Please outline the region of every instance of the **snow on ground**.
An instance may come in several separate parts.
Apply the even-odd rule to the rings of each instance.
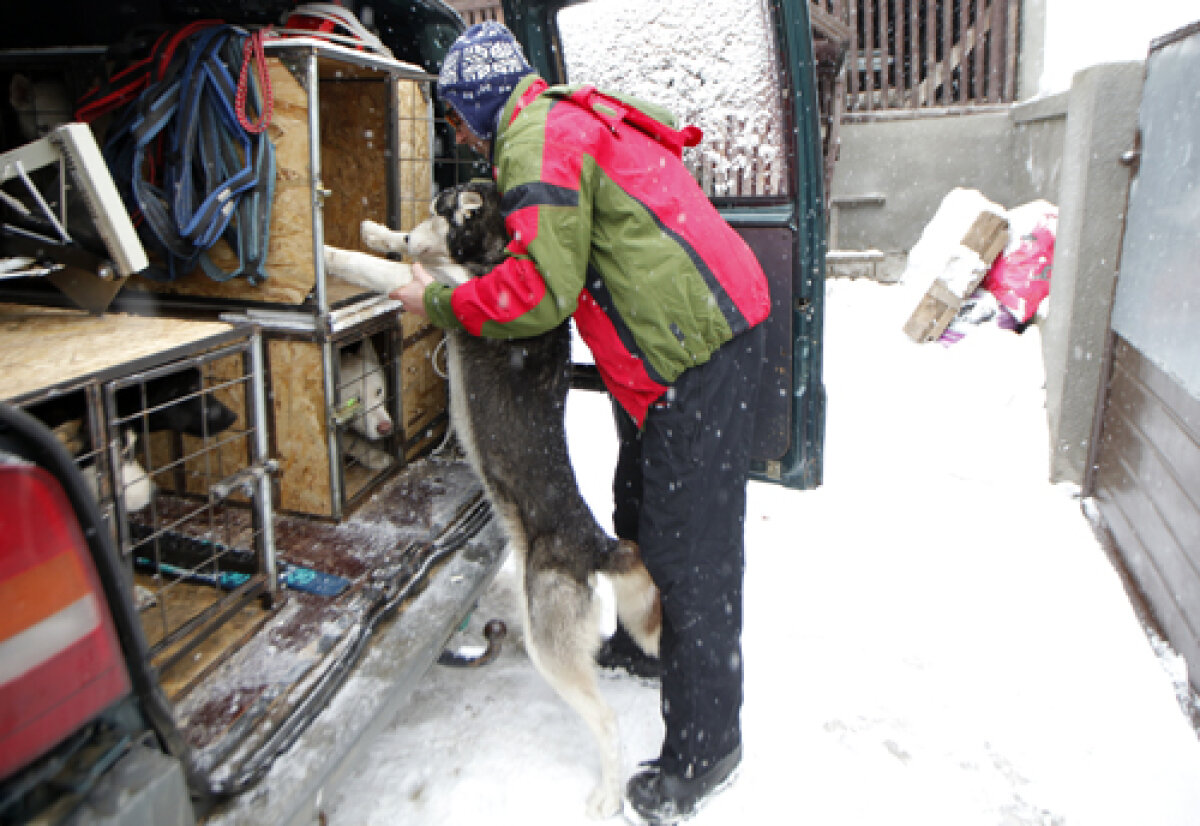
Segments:
[[[1183,826],[1200,822],[1200,743],[1177,703],[1178,659],[1156,655],[1068,486],[1050,486],[1039,336],[979,328],[953,347],[912,344],[900,330],[925,285],[890,286],[864,281],[835,281],[828,286],[824,365],[828,404],[824,486],[805,493],[753,482],[747,521],[745,760],[737,782],[690,822],[699,825],[778,821],[838,826],[1019,826]],[[582,724],[536,674],[522,649],[511,569],[505,568],[474,614],[461,643],[478,641],[483,622],[497,616],[509,623],[510,640],[498,661],[479,671],[434,668],[414,697],[381,734],[354,779],[326,800],[329,826],[586,824],[585,799],[599,771],[595,750]],[[608,524],[615,441],[606,399],[578,391],[569,403],[568,428],[580,484],[602,524]],[[626,771],[656,753],[661,736],[656,690],[628,678],[608,677],[601,688],[620,718]]]

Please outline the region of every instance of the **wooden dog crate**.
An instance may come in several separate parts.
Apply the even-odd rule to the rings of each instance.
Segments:
[[[254,286],[241,277],[218,283],[198,269],[168,284],[138,278],[130,287],[160,294],[300,310],[317,316],[371,295],[346,282],[325,277],[322,255],[323,244],[362,250],[359,228],[365,218],[407,230],[426,218],[433,193],[434,148],[433,77],[412,67],[374,55],[312,40],[267,41],[268,62],[274,106],[268,133],[274,146],[277,169],[265,281]],[[215,262],[232,271],[237,260],[223,240],[212,251]]]
[[[437,368],[442,333],[429,325],[412,322],[412,316],[401,315],[399,324],[392,313],[369,317],[366,321],[346,320],[334,312],[329,336],[318,336],[307,330],[274,329],[265,334],[271,404],[273,451],[279,463],[277,504],[282,510],[340,520],[380,482],[405,463],[424,455],[440,443],[448,426],[446,383]],[[339,410],[338,387],[345,381],[340,368],[340,354],[359,345],[369,338],[378,355],[387,390],[387,408],[395,428],[391,436],[365,446],[370,450],[385,451],[393,461],[389,467],[374,467],[362,460],[351,443],[362,439],[351,430],[348,411]]]
[[[422,320],[403,314],[399,304],[325,274],[322,251],[325,244],[361,251],[360,226],[365,218],[408,230],[426,218],[434,191],[435,148],[432,75],[392,60],[315,40],[290,39],[266,43],[274,106],[268,133],[275,148],[277,169],[265,280],[255,286],[240,277],[219,283],[198,270],[167,284],[133,278],[125,290],[146,295],[157,310],[216,310],[224,320],[247,320],[260,326],[265,338],[272,452],[278,458],[277,503],[283,510],[338,520],[403,463],[422,455],[441,441],[448,423],[446,383],[433,364],[442,333]],[[371,447],[388,452],[395,460],[391,468],[370,468],[347,453],[348,431],[338,412],[339,353],[369,337],[381,353],[395,435]],[[212,258],[230,271],[237,261],[224,242],[218,242]]]
[[[46,307],[0,305],[0,395],[49,423],[98,483],[98,503],[136,588],[129,598],[137,605],[152,662],[169,686],[190,684],[205,665],[204,649],[210,637],[260,625],[276,602],[278,589],[260,335],[253,325],[110,314],[102,316]],[[194,415],[220,407],[229,420],[216,433]],[[161,428],[168,415],[173,425],[187,418],[197,435]],[[136,461],[138,483],[120,469]],[[133,450],[124,453],[131,433]]]

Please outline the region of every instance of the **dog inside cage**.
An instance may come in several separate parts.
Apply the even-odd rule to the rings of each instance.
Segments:
[[[109,441],[125,433],[135,434],[135,457],[153,488],[147,505],[133,511],[118,493],[116,510],[122,527],[120,547],[136,584],[135,595],[151,656],[160,669],[169,670],[204,635],[214,632],[239,606],[268,589],[263,561],[270,552],[263,544],[264,509],[254,483],[256,455],[253,444],[255,426],[248,405],[256,393],[244,353],[237,348],[203,354],[105,383],[103,393]]]
[[[395,334],[385,330],[345,345],[338,349],[335,420],[338,428],[342,473],[348,500],[354,498],[371,482],[398,463],[401,429],[397,424],[399,416],[397,369],[399,354]]]

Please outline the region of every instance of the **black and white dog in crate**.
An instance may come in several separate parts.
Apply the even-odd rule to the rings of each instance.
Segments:
[[[118,477],[125,508],[129,513],[140,510],[150,503],[154,484],[138,460],[137,442],[140,435],[164,431],[172,431],[200,438],[211,437],[226,430],[236,422],[237,414],[206,390],[201,370],[194,367],[186,367],[177,371],[117,390],[115,400],[122,440],[120,451],[122,465]],[[87,421],[86,404],[82,392],[74,392],[32,405],[28,411],[50,427],[73,455],[81,457],[83,476],[98,499],[101,488]]]
[[[516,340],[484,339],[457,330],[448,333],[451,418],[455,433],[503,525],[519,566],[526,647],[536,668],[563,699],[582,716],[600,746],[601,780],[587,802],[590,815],[608,817],[621,808],[620,749],[616,717],[598,691],[594,657],[600,642],[600,603],[594,592],[597,572],[607,575],[613,583],[619,619],[649,654],[657,655],[661,616],[658,594],[634,544],[610,538],[597,523],[579,491],[568,454],[564,418],[570,366],[570,331],[566,324],[539,336]],[[364,244],[380,253],[402,253],[418,261],[439,281],[453,286],[486,273],[503,260],[506,238],[496,187],[488,182],[474,182],[440,192],[431,205],[432,216],[408,233],[399,233],[370,221],[362,223]],[[383,295],[411,280],[410,265],[356,252],[327,247],[324,258],[328,272]]]

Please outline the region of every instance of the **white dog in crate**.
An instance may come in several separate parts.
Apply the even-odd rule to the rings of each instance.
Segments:
[[[123,438],[124,443],[121,451],[120,490],[115,493],[122,498],[126,512],[133,513],[142,510],[149,505],[154,491],[153,483],[136,458],[136,435],[133,430],[125,430]],[[101,487],[98,467],[90,462],[81,468],[82,475],[96,501],[101,501]]]
[[[388,410],[388,397],[384,369],[370,338],[365,338],[356,353],[344,349],[340,355],[340,378],[337,390],[337,409],[340,415],[349,416],[349,431],[344,435],[343,443],[346,456],[373,470],[385,469],[393,463],[393,457],[373,444],[393,433],[394,424]]]

